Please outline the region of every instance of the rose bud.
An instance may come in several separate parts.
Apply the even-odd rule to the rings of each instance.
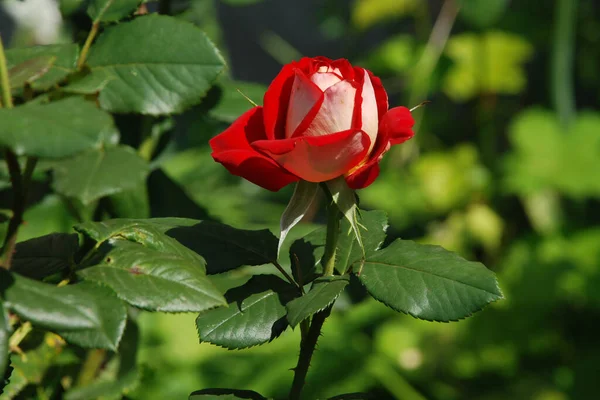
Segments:
[[[367,188],[379,174],[379,163],[384,153],[388,151],[391,145],[402,143],[412,137],[414,121],[409,110],[405,107],[388,108],[387,94],[379,79],[366,69],[354,67],[345,59],[333,60],[323,57],[307,58],[285,65],[264,94],[264,106],[252,108],[237,119],[228,129],[210,140],[213,158],[224,165],[233,174],[242,177],[264,188],[275,191],[295,181],[324,182],[343,176],[351,189]]]

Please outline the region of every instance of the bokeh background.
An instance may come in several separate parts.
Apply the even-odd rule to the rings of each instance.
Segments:
[[[379,179],[360,194],[362,208],[387,210],[390,220],[389,236],[442,245],[472,260],[480,260],[497,273],[506,298],[463,322],[445,324],[424,322],[397,313],[365,297],[360,287],[353,287],[340,298],[323,334],[307,380],[306,399],[317,399],[348,392],[368,392],[378,399],[419,400],[498,399],[559,400],[596,398],[599,385],[600,247],[600,3],[595,0],[173,0],[146,4],[149,11],[168,6],[172,13],[203,28],[228,60],[228,72],[200,105],[182,115],[164,119],[160,152],[148,181],[148,199],[142,206],[117,208],[115,214],[129,217],[174,216],[216,219],[243,229],[269,227],[275,232],[292,187],[273,194],[230,175],[211,159],[207,142],[250,106],[234,89],[240,89],[257,103],[282,64],[303,56],[344,57],[382,77],[392,105],[414,106],[426,100],[432,102],[414,112],[417,122],[415,138],[386,154]],[[139,356],[143,382],[131,399],[179,399],[202,387],[231,387],[251,389],[276,398],[287,394],[298,351],[299,333],[289,330],[271,344],[242,351],[230,351],[198,342],[193,315],[139,314],[143,343]],[[0,33],[10,47],[59,42],[84,37],[89,24],[79,0],[3,0],[0,4]],[[23,240],[56,231],[69,232],[76,220],[42,175],[18,239]],[[138,140],[135,117],[122,116],[117,120],[125,142]],[[238,270],[218,278],[224,288],[266,268]],[[293,233],[298,236],[313,229],[323,218],[317,211]],[[216,105],[208,115],[200,112]]]

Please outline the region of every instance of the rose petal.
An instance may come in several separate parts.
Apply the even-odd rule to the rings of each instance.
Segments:
[[[216,161],[222,164],[233,174],[244,178],[262,187],[272,191],[276,191],[300,178],[291,174],[280,166],[273,160],[256,151],[250,144],[256,140],[266,140],[266,135],[263,123],[263,107],[255,107],[242,115],[224,132],[211,139],[209,143],[213,151],[212,156]]]
[[[323,182],[338,177],[350,170],[364,158],[370,145],[369,136],[360,130],[349,130],[329,135],[313,137],[301,137],[275,141],[263,140],[255,142],[251,145],[277,161],[283,168],[302,179],[312,182]]]
[[[412,129],[414,125],[414,120],[408,108],[404,107],[397,107],[389,110],[383,117],[379,126],[379,130],[389,137],[390,142],[392,145],[399,144],[413,137],[414,133]]]
[[[263,98],[264,112],[264,124],[267,137],[272,140],[278,138],[283,138],[285,134],[285,127],[288,109],[290,95],[295,76],[296,63],[292,63],[284,66],[280,72],[272,82],[268,88]]]
[[[349,187],[353,189],[360,189],[369,186],[378,177],[380,169],[379,164],[385,153],[389,150],[390,146],[389,142],[386,137],[385,139],[379,141],[376,145],[374,151],[369,158],[368,161],[346,176],[346,181]]]
[[[300,71],[296,69],[294,81],[290,95],[289,104],[285,129],[285,138],[291,137],[297,128],[306,117],[309,112],[323,102],[323,92],[309,79]]]
[[[304,122],[299,126],[294,134],[295,137],[300,134],[304,136],[321,136],[348,130],[352,128],[352,121],[355,104],[355,99],[356,89],[350,81],[341,81],[327,89],[324,93],[323,101],[318,111],[312,120],[310,120],[310,112]],[[307,122],[309,123],[306,129],[302,129]]]
[[[343,78],[339,69],[328,66],[321,66],[316,73],[310,76],[310,80],[315,84],[323,91],[324,91],[335,84],[343,80]]]
[[[378,114],[377,103],[373,86],[367,70],[363,70],[364,77],[361,94],[360,93],[362,101],[360,105],[361,113],[361,117],[360,128],[369,135],[371,139],[372,147],[375,145],[377,137],[379,121]],[[371,151],[370,147],[369,151]]]

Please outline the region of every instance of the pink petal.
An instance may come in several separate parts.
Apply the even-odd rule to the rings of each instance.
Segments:
[[[327,66],[323,66],[318,69],[317,73],[313,74],[310,78],[312,82],[316,84],[323,92],[335,84],[343,80],[340,70],[336,68],[334,69]]]
[[[327,89],[324,93],[323,103],[312,121],[304,132],[296,132],[306,136],[321,136],[348,130],[352,127],[352,121],[355,104],[355,100],[356,88],[348,81],[341,81]]]
[[[369,151],[371,151],[376,142],[379,124],[377,103],[373,86],[371,80],[367,71],[363,69],[364,73],[364,78],[361,96],[362,100],[361,109],[362,113],[361,124],[360,128],[366,133],[368,134],[371,140],[371,146]]]
[[[322,101],[323,95],[322,91],[313,83],[302,72],[297,70],[291,91],[285,130],[286,138],[290,138],[301,123],[305,119],[307,115],[316,104]]]

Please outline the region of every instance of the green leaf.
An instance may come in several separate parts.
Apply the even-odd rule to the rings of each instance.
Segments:
[[[187,247],[203,256],[207,263],[207,273],[212,274],[220,273],[246,265],[261,265],[277,261],[277,238],[268,230],[249,230],[237,229],[224,224],[208,221],[198,221],[192,226],[182,226],[169,229],[166,233]]]
[[[18,155],[54,158],[67,157],[82,151],[99,147],[118,141],[118,135],[110,115],[96,108],[93,104],[78,97],[72,97],[42,105],[25,105],[9,109],[5,108],[0,109],[0,146],[5,146],[11,149]]]
[[[140,380],[140,375],[137,365],[137,358],[139,338],[139,329],[136,323],[129,318],[118,350],[103,367],[103,372],[97,379],[87,386],[76,387],[68,391],[64,396],[64,400],[81,400],[107,398],[120,398],[136,388]]]
[[[68,341],[83,347],[116,349],[123,333],[127,316],[125,306],[114,294],[110,289],[88,282],[59,287],[35,281],[0,269],[0,295],[5,301],[5,306],[25,320],[31,321],[33,325],[53,331],[62,336]]]
[[[16,245],[11,271],[33,279],[40,280],[50,275],[70,268],[73,264],[73,258],[79,247],[78,242],[78,236],[74,234],[55,233],[21,242]]]
[[[4,378],[9,359],[9,340],[11,331],[9,323],[7,310],[4,307],[3,303],[0,302],[0,394],[2,393],[2,389],[4,385]]]
[[[462,319],[481,309],[487,304],[503,298],[494,274],[480,263],[468,261],[438,246],[421,245],[411,241],[396,240],[389,246],[375,253],[367,258],[359,278],[373,297],[397,311],[403,312],[421,319],[446,322]]]
[[[154,14],[137,18],[130,22],[122,23],[107,29],[92,47],[87,62],[91,69],[91,75],[110,76],[114,77],[101,92],[98,99],[101,107],[112,112],[160,115],[180,112],[192,105],[199,103],[217,77],[224,70],[224,62],[220,54],[202,31],[190,23],[171,17]]]
[[[44,75],[31,82],[32,89],[39,91],[44,91],[49,89],[66,78],[70,74],[76,72],[76,65],[79,54],[79,47],[75,44],[62,44],[58,45],[37,46],[11,49],[6,51],[7,67],[10,69],[29,60],[35,59],[41,57],[56,57],[55,61]]]
[[[294,192],[288,204],[281,217],[280,224],[280,235],[277,253],[278,257],[282,245],[288,233],[296,224],[300,222],[303,217],[307,213],[314,201],[318,192],[319,184],[302,180],[300,180],[296,185]]]
[[[87,9],[87,13],[94,22],[110,22],[117,21],[132,14],[143,0],[92,0]]]
[[[320,261],[324,253],[324,249],[326,240],[326,228],[322,227],[315,230],[302,238],[295,241],[290,248],[290,260],[293,276],[296,282],[303,286],[311,282],[323,273],[322,266]]]
[[[17,88],[18,90],[38,79],[48,72],[56,60],[56,56],[49,55],[45,55],[25,61],[13,67],[8,71],[10,87],[14,94]]]
[[[342,232],[342,235],[353,232],[357,243],[364,257],[364,245],[361,232],[359,228],[358,217],[358,200],[355,191],[348,187],[347,183],[343,177],[340,177],[327,182],[327,187],[331,194],[333,201],[337,206],[345,219],[349,222],[351,229],[347,232]]]
[[[91,280],[111,287],[120,298],[137,307],[147,310],[169,312],[199,312],[227,304],[220,292],[205,275],[204,261],[201,257],[164,235],[155,235],[153,244],[161,243],[161,238],[166,241],[165,250],[176,244],[180,247],[177,252],[161,251],[125,239],[111,238],[101,250],[103,259],[100,264],[81,270],[78,274],[86,280]]]
[[[102,197],[135,188],[145,180],[149,170],[147,162],[137,155],[134,149],[122,145],[119,146],[85,152],[67,160],[55,164],[54,173],[54,187],[57,192],[63,195],[76,198],[86,205]]]
[[[159,231],[163,232],[188,248],[201,255],[207,261],[207,273],[211,274],[220,273],[246,265],[262,265],[276,261],[277,239],[269,230],[247,230],[237,229],[217,222],[196,220],[181,218],[155,218],[145,220],[123,219],[117,219],[94,223],[85,223],[77,226],[76,230],[84,233],[97,241],[103,241],[113,236],[121,235],[128,230],[141,227],[151,226]]]
[[[87,95],[91,95],[99,93],[111,80],[116,78],[112,76],[104,76],[96,74],[87,74],[87,75],[76,80],[71,81],[68,85],[61,87],[61,91],[68,93]]]
[[[196,391],[190,394],[189,400],[237,400],[241,399],[258,400],[268,400],[266,398],[256,392],[249,390],[231,389],[227,389],[218,388],[214,389],[205,389]]]
[[[263,96],[267,88],[263,85],[254,83],[235,81],[227,81],[220,84],[222,92],[221,97],[217,106],[210,110],[210,115],[215,118],[224,122],[231,123],[245,112],[255,106],[243,96],[247,97],[258,105],[262,105]]]
[[[196,320],[200,341],[215,344],[230,349],[240,349],[262,344],[277,338],[287,328],[286,311],[286,305],[297,293],[297,288],[277,277],[272,275],[258,275],[251,278],[245,285],[229,290],[225,295],[230,307],[211,310],[200,314]]]
[[[320,278],[314,281],[309,292],[302,296],[290,301],[286,306],[287,310],[287,318],[291,326],[294,327],[303,320],[324,309],[333,303],[348,284],[350,278],[347,276],[333,276]]]
[[[388,225],[388,221],[386,213],[382,211],[365,211],[361,210],[358,217],[360,229],[364,247],[364,252],[353,233],[349,222],[345,219],[342,220],[340,226],[340,234],[338,238],[336,253],[335,267],[338,272],[343,275],[356,263],[362,261],[365,255],[367,256],[373,253],[380,248],[386,237],[386,232]]]
[[[497,31],[491,31],[482,34],[466,33],[454,35],[450,38],[446,47],[446,53],[453,60],[454,64],[448,71],[443,82],[443,91],[455,101],[465,101],[477,95],[490,93],[499,94],[518,94],[525,88],[527,80],[523,65],[531,56],[533,52],[533,46],[521,37],[513,34]]]

